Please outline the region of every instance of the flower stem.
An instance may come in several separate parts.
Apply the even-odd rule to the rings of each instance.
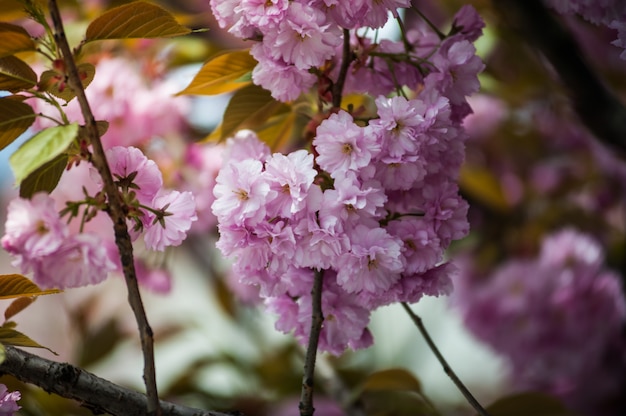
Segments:
[[[448,375],[472,407],[477,411],[480,416],[490,416],[488,412],[484,409],[458,377],[451,368],[437,347],[427,331],[420,317],[414,313],[406,303],[402,301],[402,306],[415,324],[431,350],[443,367],[444,372]]]
[[[66,67],[69,85],[75,93],[82,112],[93,153],[92,162],[102,178],[110,209],[108,211],[114,225],[115,240],[120,256],[123,272],[128,290],[128,299],[135,316],[139,328],[144,360],[144,379],[148,399],[147,404],[146,414],[154,416],[161,416],[161,411],[156,384],[153,343],[153,333],[147,319],[141,298],[134,266],[133,249],[126,222],[126,218],[121,198],[112,176],[99,135],[96,123],[79,76],[75,61],[66,37],[60,12],[56,0],[49,0],[50,15],[54,25],[54,39],[62,54]]]
[[[304,373],[299,407],[300,411],[300,416],[313,416],[315,410],[313,406],[314,378],[315,363],[319,338],[324,318],[321,303],[323,275],[324,270],[316,270],[312,291],[312,312],[311,329],[309,337],[309,341],[305,358]]]

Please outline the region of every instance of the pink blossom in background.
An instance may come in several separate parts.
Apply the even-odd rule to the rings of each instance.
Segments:
[[[149,80],[138,65],[124,58],[103,58],[96,65],[96,74],[86,93],[96,120],[105,120],[109,122],[107,132],[101,137],[105,148],[116,146],[137,146],[145,144],[155,136],[165,136],[179,133],[187,126],[184,117],[189,107],[189,97],[172,97],[177,90],[176,84],[161,80]],[[28,101],[33,107],[36,113],[40,112],[56,118],[60,117],[56,109],[42,100],[34,99]],[[64,109],[70,121],[77,121],[83,124],[82,114],[77,100],[71,100]],[[37,117],[34,126],[37,130],[56,125],[44,117]]]
[[[34,268],[34,280],[41,288],[58,288],[62,289],[79,287],[99,283],[106,279],[109,273],[116,270],[115,264],[110,260],[99,236],[89,233],[81,233],[70,237],[53,253],[39,259]]]
[[[54,200],[45,193],[36,193],[31,200],[19,198],[12,200],[7,209],[8,213],[4,229],[5,233],[0,242],[3,248],[15,257],[13,265],[21,268],[23,273],[29,271],[41,257],[55,253],[70,234],[67,225],[60,218],[56,210]]]
[[[212,213],[211,206],[215,199],[212,191],[215,185],[217,176],[222,164],[222,154],[225,147],[210,145],[191,144],[187,146],[183,160],[180,173],[180,185],[176,187],[182,191],[190,191],[194,196],[198,220],[192,224],[191,233],[203,234],[216,227],[217,223],[217,217]]]
[[[0,384],[0,416],[14,416],[17,411],[22,408],[16,403],[21,399],[21,395],[19,391],[9,392],[7,387],[3,384]]]
[[[474,281],[468,271],[461,274],[459,289],[455,295],[455,303],[462,311],[467,327],[480,339],[511,361],[511,377],[519,388],[547,391],[559,396],[576,409],[588,411],[602,405],[602,401],[618,394],[626,359],[622,330],[626,317],[626,305],[619,276],[603,267],[603,251],[596,240],[570,228],[545,237],[539,258],[512,260],[502,265],[484,282]]]

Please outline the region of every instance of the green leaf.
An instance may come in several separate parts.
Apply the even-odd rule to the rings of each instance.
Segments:
[[[10,164],[15,176],[17,184],[21,184],[23,180],[42,166],[64,152],[77,136],[78,130],[78,123],[74,123],[66,125],[52,127],[41,131],[19,147],[11,156],[9,160]]]
[[[6,358],[6,351],[3,344],[0,344],[0,364],[4,362]]]
[[[0,90],[16,92],[28,89],[36,85],[37,81],[37,75],[25,62],[13,56],[9,56],[0,58]]]
[[[569,411],[560,401],[553,397],[543,393],[533,392],[526,392],[505,397],[498,400],[486,408],[486,409],[491,416],[526,416],[530,415],[537,416],[574,416],[575,414]]]
[[[463,191],[473,198],[481,202],[491,208],[498,211],[505,212],[509,210],[510,206],[499,181],[489,170],[483,167],[465,164],[461,169],[459,184]]]
[[[102,137],[107,131],[109,126],[109,122],[104,120],[96,120],[96,125],[99,137]],[[79,140],[83,140],[89,141],[89,135],[86,126],[79,126],[78,137]]]
[[[222,54],[205,63],[188,86],[176,95],[188,94],[207,95],[213,95],[238,90],[250,84],[251,80],[250,74],[257,62],[249,53],[246,49]]]
[[[255,130],[261,128],[272,116],[289,111],[290,107],[283,103],[277,101],[272,98],[269,92],[256,85],[250,85],[236,92],[231,99],[225,111],[223,121],[218,130],[220,135],[218,140],[223,140],[231,136],[241,129],[250,129]],[[212,140],[211,135],[208,140]]]
[[[111,9],[106,12],[89,24],[86,33],[86,42],[108,39],[145,38],[155,38],[179,36],[189,34],[191,30],[179,24],[169,12],[156,5],[141,1],[137,1]]]
[[[289,141],[292,136],[295,124],[296,116],[296,112],[288,111],[290,112],[280,113],[269,118],[265,124],[258,129],[257,133],[260,140],[264,142],[273,150],[277,150],[281,148]]]
[[[14,300],[5,311],[5,321],[9,320],[9,319],[17,314],[33,303],[36,299],[36,297],[21,297]]]
[[[34,122],[36,116],[31,106],[11,97],[0,98],[0,150],[6,147],[27,130],[30,125]]]
[[[23,297],[28,297],[52,294],[62,292],[56,289],[41,290],[38,286],[25,276],[17,274],[10,274],[6,275],[0,275],[0,299],[7,299]]]
[[[420,381],[411,373],[404,369],[389,369],[376,372],[367,377],[362,387],[363,391],[411,391],[420,394],[422,393],[422,389]]]
[[[0,344],[24,347],[43,348],[51,352],[56,355],[59,355],[52,350],[46,347],[39,344],[26,335],[16,330],[2,326],[0,329]]]
[[[35,193],[43,191],[43,192],[50,193],[54,190],[59,182],[61,177],[67,166],[68,161],[68,157],[65,153],[57,156],[52,160],[47,162],[26,177],[22,182],[19,191],[20,198],[31,198]]]
[[[72,100],[76,95],[75,91],[64,81],[64,76],[53,70],[47,70],[42,73],[40,82],[39,83],[39,89],[50,93],[68,102]],[[95,75],[96,70],[94,65],[87,63],[82,63],[77,66],[78,73],[81,79],[81,83],[85,89],[92,81]]]
[[[9,56],[19,52],[28,51],[34,51],[37,47],[26,30],[20,26],[15,25],[4,22],[0,22],[0,57]]]
[[[81,367],[87,367],[97,362],[110,354],[113,350],[124,337],[126,335],[117,319],[110,319],[98,328],[94,329],[89,329],[87,333],[82,336],[79,345],[79,356],[78,361]]]

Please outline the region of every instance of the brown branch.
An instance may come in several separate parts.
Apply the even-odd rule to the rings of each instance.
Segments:
[[[342,60],[340,69],[337,80],[333,85],[332,93],[333,107],[338,109],[341,105],[342,95],[346,77],[350,64],[352,61],[350,46],[350,33],[348,29],[343,29],[343,45]]]
[[[73,90],[80,105],[93,153],[92,162],[102,178],[109,205],[109,214],[114,225],[115,240],[120,256],[123,272],[128,290],[128,301],[134,313],[139,329],[144,359],[144,372],[143,376],[148,397],[147,414],[160,416],[159,400],[156,383],[153,344],[153,333],[146,316],[138,286],[134,265],[133,249],[126,222],[126,216],[120,195],[111,173],[98,132],[97,125],[85,94],[72,53],[65,35],[61,16],[55,0],[49,0],[49,8],[54,27],[54,33],[55,41],[62,53],[67,73],[69,86]]]
[[[317,350],[321,329],[324,318],[321,303],[323,278],[324,270],[316,270],[312,291],[312,312],[311,329],[309,337],[309,341],[306,353],[300,403],[299,402],[300,416],[313,416],[315,410],[313,406],[314,378],[314,374]]]
[[[0,366],[0,373],[10,375],[23,382],[36,385],[48,392],[70,399],[76,400],[96,414],[100,414],[105,412],[115,416],[138,416],[146,414],[147,398],[144,394],[117,385],[86,371],[68,364],[52,361],[10,346],[5,346],[6,352],[6,358]],[[164,415],[173,416],[228,416],[224,413],[195,409],[161,400],[160,405]]]
[[[530,45],[540,51],[554,67],[570,96],[575,110],[582,121],[596,138],[626,157],[626,108],[596,75],[584,58],[579,46],[565,29],[546,9],[539,0],[503,0],[493,2],[506,23],[517,30]]]
[[[420,317],[414,313],[406,303],[402,302],[403,307],[415,324],[427,344],[442,366],[444,371],[450,378],[461,392],[472,407],[477,411],[480,416],[489,416],[489,413],[484,409],[458,377],[449,365],[437,347],[427,331]]]

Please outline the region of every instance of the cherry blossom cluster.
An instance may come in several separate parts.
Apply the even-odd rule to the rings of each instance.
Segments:
[[[42,288],[69,288],[99,283],[105,279],[109,272],[118,271],[121,267],[119,256],[112,237],[83,229],[86,222],[98,216],[106,216],[101,211],[106,207],[106,198],[101,190],[100,176],[93,170],[92,186],[94,193],[90,194],[84,189],[84,199],[79,201],[62,200],[67,206],[59,212],[54,198],[44,193],[37,193],[30,199],[17,198],[9,203],[4,235],[0,241],[3,248],[15,257],[13,265],[20,268],[23,273],[33,272],[35,282]],[[167,246],[180,245],[196,216],[193,196],[190,192],[164,191],[160,171],[154,162],[145,157],[139,149],[131,147],[113,147],[106,152],[111,169],[128,211],[129,224],[132,231],[131,235],[136,239],[142,230],[146,247],[161,251]],[[81,229],[74,233],[62,216],[81,217]]]
[[[625,347],[622,332],[626,317],[626,307],[619,275],[605,268],[603,251],[599,243],[589,236],[572,229],[566,229],[545,237],[538,258],[523,260],[512,260],[501,266],[483,283],[465,277],[457,287],[456,302],[463,312],[467,327],[478,337],[510,360],[511,373],[520,388],[537,389],[557,394],[579,409],[597,406],[597,401],[619,393],[626,363]]]
[[[459,196],[456,180],[464,155],[464,131],[460,122],[471,111],[465,97],[479,90],[477,75],[484,67],[472,44],[482,32],[483,22],[472,7],[463,7],[455,17],[449,35],[436,32],[426,24],[403,34],[403,41],[382,41],[377,44],[358,34],[357,28],[380,28],[390,16],[398,17],[397,7],[410,7],[409,1],[367,2],[278,1],[264,2],[243,0],[211,3],[219,23],[238,36],[257,41],[250,51],[259,63],[252,73],[254,82],[266,88],[279,100],[291,101],[317,83],[317,96],[330,102],[325,85],[338,79],[339,65],[347,58],[342,46],[344,33],[350,33],[350,61],[343,93],[365,93],[372,97],[373,113],[335,109],[322,115],[323,120],[314,128],[311,152],[301,148],[286,155],[272,152],[250,131],[240,131],[229,143],[214,191],[213,213],[217,216],[220,238],[217,245],[224,255],[235,258],[234,271],[242,283],[258,287],[268,309],[279,314],[277,329],[293,333],[303,344],[308,338],[311,320],[311,290],[315,273],[323,273],[322,309],[325,319],[318,347],[334,354],[371,345],[373,339],[367,328],[370,311],[393,302],[416,302],[424,295],[441,295],[451,291],[450,276],[455,267],[441,261],[450,242],[468,233],[467,203]]]
[[[184,115],[188,110],[189,101],[184,97],[171,97],[178,90],[176,85],[166,80],[158,79],[151,80],[146,74],[146,70],[139,67],[140,65],[122,57],[100,59],[95,66],[96,72],[93,80],[85,91],[89,103],[96,120],[105,120],[109,123],[107,130],[102,136],[102,141],[105,148],[116,146],[141,146],[156,137],[168,137],[181,131],[185,125]],[[31,99],[27,101],[33,108],[36,113],[41,113],[47,117],[37,117],[33,126],[37,131],[57,124],[48,118],[60,119],[58,107],[40,99]],[[83,118],[78,101],[74,99],[62,107],[66,117],[71,121],[82,122]],[[145,66],[150,64],[144,61]]]
[[[310,292],[315,270],[324,270],[322,305],[326,319],[320,341],[320,349],[339,354],[349,347],[354,349],[369,346],[373,339],[366,328],[371,310],[395,302],[415,302],[425,295],[438,295],[450,292],[450,264],[440,264],[444,249],[454,240],[463,237],[468,231],[466,202],[460,198],[455,180],[462,158],[463,131],[451,118],[450,101],[434,91],[424,90],[419,98],[409,100],[401,96],[377,98],[378,116],[362,127],[343,109],[331,115],[318,126],[313,144],[316,156],[303,149],[285,155],[271,152],[251,131],[243,131],[230,141],[225,163],[217,178],[213,211],[218,218],[220,235],[218,247],[224,255],[236,258],[234,269],[244,283],[258,286],[268,308],[281,316],[276,327],[286,332],[293,331],[301,341],[307,340],[311,316]]]
[[[273,97],[282,101],[292,101],[317,83],[320,90],[337,78],[342,57],[344,30],[350,30],[350,46],[353,57],[349,70],[350,76],[346,81],[346,92],[365,92],[372,95],[387,94],[405,85],[413,89],[422,82],[424,74],[439,72],[441,80],[457,93],[449,96],[454,105],[464,103],[462,87],[474,91],[478,86],[474,76],[472,83],[469,79],[483,68],[471,44],[482,32],[484,24],[472,6],[464,6],[455,16],[452,29],[442,42],[443,34],[433,32],[426,25],[407,31],[404,41],[381,40],[377,44],[364,35],[369,31],[382,27],[390,16],[399,18],[398,8],[412,7],[410,0],[389,0],[383,1],[363,0],[347,2],[332,0],[231,0],[227,1],[211,0],[212,9],[220,26],[240,38],[255,41],[250,52],[258,62],[252,74],[253,81],[271,92]]]
[[[612,42],[613,45],[625,49],[621,54],[620,58],[626,60],[626,2],[619,0],[589,1],[588,0],[548,0],[548,4],[561,14],[577,14],[595,25],[603,25],[618,31],[618,38]]]

